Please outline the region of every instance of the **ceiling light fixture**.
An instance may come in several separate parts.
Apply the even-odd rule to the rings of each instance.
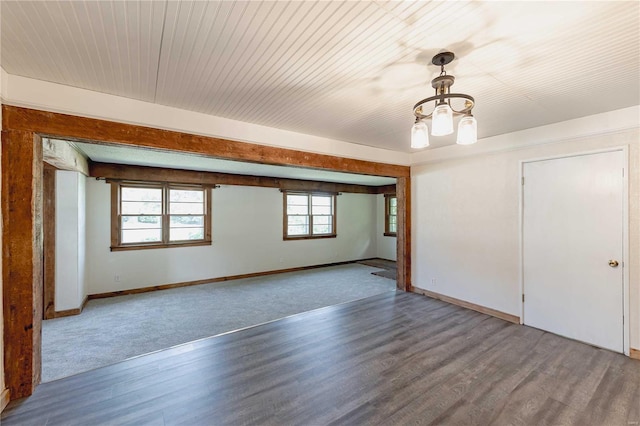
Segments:
[[[434,56],[431,63],[441,67],[440,75],[432,80],[431,84],[435,91],[435,95],[422,100],[415,104],[413,110],[416,118],[411,133],[411,148],[424,148],[429,146],[428,128],[425,120],[432,119],[431,136],[444,136],[453,133],[453,116],[463,116],[458,125],[456,144],[467,145],[477,142],[477,123],[472,114],[472,110],[475,104],[474,98],[466,94],[450,93],[450,89],[455,80],[454,76],[446,74],[444,66],[452,62],[455,56],[452,52],[441,52]],[[464,105],[457,110],[452,107],[452,100],[464,100]],[[426,107],[429,102],[434,102],[434,107],[427,113]]]

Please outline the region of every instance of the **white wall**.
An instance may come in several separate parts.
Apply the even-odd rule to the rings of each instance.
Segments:
[[[85,229],[86,225],[85,216],[86,207],[85,198],[85,192],[86,180],[85,176],[77,172],[69,171],[56,171],[56,242],[55,311],[61,311],[80,308],[87,294],[85,271]]]
[[[110,252],[110,186],[104,182],[87,178],[87,249],[89,294],[94,294],[136,288],[251,273],[376,257],[376,196],[364,194],[344,194],[337,197],[337,237],[316,240],[282,241],[283,195],[278,189],[234,186],[226,186],[213,190],[212,205],[212,229],[213,245],[207,246]],[[116,274],[121,281],[115,281]]]
[[[378,194],[376,200],[377,222],[376,236],[377,244],[377,253],[376,257],[395,261],[397,253],[397,237],[384,236],[385,228],[385,199],[384,194]]]
[[[491,139],[484,148],[488,152],[464,158],[444,157],[442,153],[433,154],[435,161],[412,167],[413,286],[425,289],[519,316],[521,303],[519,276],[519,175],[520,161],[530,159],[584,152],[610,147],[629,146],[629,206],[630,342],[632,348],[640,348],[640,151],[640,125],[637,113],[631,126],[621,126],[620,130],[605,129],[599,134],[592,129],[594,121],[608,123],[603,117],[593,117],[589,120],[577,120],[495,138],[501,143],[507,142],[511,149],[491,152]],[[521,137],[533,142],[536,138],[540,141],[554,142],[517,148]]]

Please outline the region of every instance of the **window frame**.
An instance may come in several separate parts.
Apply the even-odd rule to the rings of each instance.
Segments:
[[[393,194],[384,194],[385,223],[384,236],[397,237],[397,209],[395,216],[390,214],[391,203],[391,199],[396,198],[396,210],[397,208],[397,196],[394,192]],[[391,215],[396,217],[396,231],[391,233],[390,228],[390,219]]]
[[[211,233],[211,186],[205,185],[195,185],[166,182],[132,181],[122,181],[108,180],[107,183],[111,184],[111,251],[138,250],[160,248],[184,247],[212,245]],[[162,205],[161,219],[161,242],[146,242],[122,243],[121,214],[122,207],[121,190],[123,188],[154,188],[163,190],[161,200]],[[188,240],[170,241],[170,221],[171,215],[169,209],[169,197],[171,189],[203,190],[203,206],[204,238],[196,240]]]
[[[289,191],[283,190],[283,240],[287,241],[296,240],[305,240],[314,239],[333,238],[337,238],[337,222],[336,218],[337,214],[337,194],[329,192],[307,191],[297,191],[299,190]],[[287,209],[288,205],[287,200],[287,195],[300,195],[307,196],[308,203],[307,203],[309,214],[307,215],[309,218],[309,234],[288,236],[288,216]],[[313,224],[312,203],[312,196],[330,196],[332,201],[332,212],[331,214],[332,232],[327,234],[313,234]]]

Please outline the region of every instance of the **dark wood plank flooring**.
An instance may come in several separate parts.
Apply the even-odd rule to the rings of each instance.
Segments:
[[[32,397],[11,403],[2,415],[2,426],[17,425],[298,425],[513,424],[640,425],[640,362],[529,327],[517,325],[419,295],[391,292],[351,303],[320,309],[244,330],[180,346],[39,386]]]

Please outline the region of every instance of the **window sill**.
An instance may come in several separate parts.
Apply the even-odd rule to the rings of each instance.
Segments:
[[[110,251],[119,251],[142,250],[150,249],[169,248],[190,247],[199,246],[212,245],[212,241],[198,241],[196,242],[190,242],[186,243],[182,242],[178,243],[146,244],[142,245],[132,245],[114,246],[110,247]]]
[[[336,233],[331,235],[310,236],[290,237],[287,236],[283,237],[283,241],[301,240],[326,239],[324,238],[335,238],[337,237]]]

